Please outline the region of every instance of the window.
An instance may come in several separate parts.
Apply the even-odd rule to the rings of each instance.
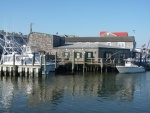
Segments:
[[[105,53],[105,58],[108,59],[110,59],[112,55],[112,53],[108,53],[110,52],[106,53],[108,52]]]
[[[107,42],[107,45],[110,46],[111,46],[111,42]]]
[[[125,59],[126,58],[126,54],[125,53],[121,53],[120,56],[121,59]]]
[[[69,58],[70,57],[70,53],[69,52],[65,52],[64,55],[65,58]]]
[[[77,58],[81,58],[82,56],[83,55],[79,52],[77,52],[75,57]]]
[[[118,47],[123,48],[125,48],[125,42],[118,42]]]
[[[94,58],[93,53],[94,52],[85,52],[85,57],[88,58]]]
[[[91,53],[88,53],[88,58],[91,58]]]

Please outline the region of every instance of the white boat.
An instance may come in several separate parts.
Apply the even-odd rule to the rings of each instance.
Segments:
[[[21,46],[17,43],[15,41],[13,38],[9,38],[9,40],[6,35],[4,39],[4,46],[0,45],[3,47],[3,52],[1,58],[1,64],[6,65],[13,65],[13,57],[15,57],[15,65],[34,65],[38,65],[42,64],[42,70],[44,70],[44,59],[42,59],[40,54],[37,50],[35,46],[25,46],[27,45]],[[46,73],[48,73],[52,71],[55,71],[55,63],[51,61],[46,61]],[[34,64],[33,63],[33,57],[34,59]],[[43,71],[42,72],[43,74]]]
[[[120,74],[121,73],[136,73],[145,72],[145,68],[142,66],[138,66],[133,63],[135,61],[133,59],[129,58],[127,59],[125,59],[125,65],[123,66],[116,66],[116,67]]]

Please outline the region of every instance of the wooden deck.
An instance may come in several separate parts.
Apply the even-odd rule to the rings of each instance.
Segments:
[[[73,58],[75,59],[71,58],[62,58],[61,60],[57,61],[57,65],[70,66],[71,69],[68,69],[73,71],[76,70],[82,70],[83,72],[86,71],[90,71],[90,70],[94,71],[92,70],[97,71],[101,70],[99,71],[103,72],[103,68],[105,68],[107,72],[107,67],[110,67],[114,68],[116,64],[115,62],[115,58],[114,60],[108,60],[101,58],[96,59],[94,58],[88,58],[86,59],[82,58],[84,59],[80,58]]]

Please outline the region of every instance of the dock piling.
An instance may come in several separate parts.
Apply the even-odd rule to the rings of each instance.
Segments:
[[[46,55],[42,55],[44,56],[44,74],[46,74]]]
[[[55,54],[55,71],[57,67],[57,51]]]
[[[73,49],[72,56],[72,73],[74,73],[74,69],[75,61],[75,53]]]

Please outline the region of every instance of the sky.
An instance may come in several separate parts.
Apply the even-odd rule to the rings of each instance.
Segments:
[[[50,34],[55,34],[57,33],[61,35],[74,35],[83,37],[90,36],[99,36],[100,31],[117,32],[128,32],[128,36],[134,36],[137,43],[137,47],[141,47],[144,44],[148,44],[150,37],[150,0],[0,0],[0,30],[4,30],[10,32],[17,32],[17,33],[21,32],[27,35],[30,31],[30,23],[33,23],[32,30],[33,28],[33,32],[38,32]]]

